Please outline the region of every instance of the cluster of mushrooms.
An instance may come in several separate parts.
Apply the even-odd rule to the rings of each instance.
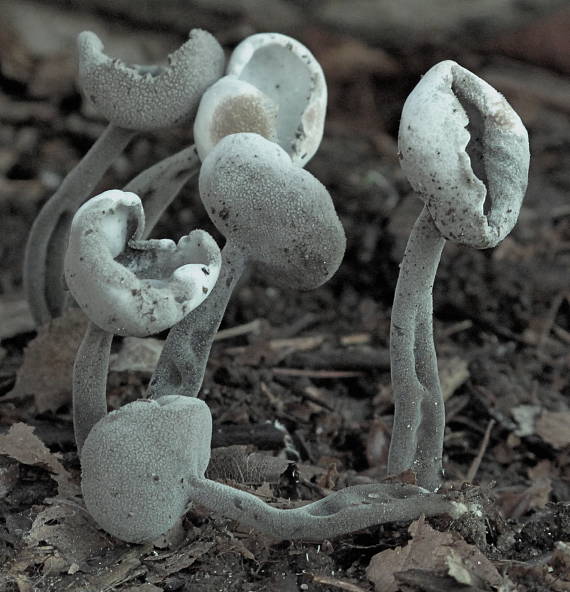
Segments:
[[[198,398],[212,342],[234,288],[245,268],[251,265],[277,285],[301,290],[316,289],[330,278],[341,264],[347,240],[328,191],[303,167],[318,149],[323,133],[328,89],[320,66],[306,46],[281,34],[253,34],[235,48],[226,68],[223,50],[210,33],[194,29],[185,44],[170,56],[166,67],[129,66],[107,56],[97,35],[87,31],[79,36],[79,84],[84,94],[109,122],[105,131],[42,209],[28,239],[24,273],[26,292],[35,321],[41,325],[77,305],[90,320],[74,365],[73,394],[74,431],[82,469],[82,490],[87,510],[103,529],[122,540],[137,543],[155,539],[174,525],[192,502],[278,538],[326,539],[385,522],[443,513],[457,517],[471,509],[441,493],[444,414],[432,329],[432,285],[446,239],[477,248],[493,247],[508,234],[516,222],[526,188],[529,158],[528,136],[520,119],[500,94],[475,75],[450,60],[436,65],[423,77],[404,105],[399,138],[399,155],[404,172],[425,206],[411,234],[401,268],[391,319],[391,356],[395,411],[388,470],[392,476],[412,469],[417,485],[391,481],[347,487],[302,508],[278,509],[246,492],[204,477],[210,458],[212,419],[207,403]],[[105,387],[113,335],[145,337],[169,329],[169,333],[146,395],[108,414]],[[95,185],[137,132],[194,122],[194,144],[145,170],[125,186],[91,197]],[[202,205],[226,241],[222,250],[204,230],[192,230],[178,241],[148,238],[161,215],[187,181],[198,174]]]

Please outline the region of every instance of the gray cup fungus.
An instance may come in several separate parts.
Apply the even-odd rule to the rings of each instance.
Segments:
[[[137,543],[155,539],[172,527],[184,512],[189,499],[189,492],[196,479],[203,478],[210,458],[211,416],[207,405],[200,399],[176,396],[165,396],[155,401],[147,400],[136,401],[108,414],[97,423],[90,432],[83,447],[81,456],[83,497],[88,511],[103,529],[122,540]]]
[[[385,522],[406,520],[445,513],[457,518],[467,511],[467,507],[413,486],[394,483],[379,483],[349,487],[335,492],[320,500],[298,508],[282,509],[271,506],[252,494],[205,478],[204,474],[209,462],[212,424],[210,412],[206,404],[197,398],[167,395],[156,400],[140,400],[126,405],[100,419],[89,433],[82,451],[82,490],[86,508],[101,528],[122,540],[134,543],[152,541],[174,526],[190,502],[198,503],[220,515],[230,518],[275,538],[323,540]]]
[[[264,275],[277,285],[288,288],[308,290],[320,286],[335,273],[343,258],[346,242],[344,232],[330,196],[325,187],[314,177],[303,169],[293,165],[289,156],[281,147],[256,134],[243,133],[228,136],[221,140],[204,161],[199,178],[200,195],[211,219],[230,244],[237,245],[246,260],[256,263]]]
[[[399,154],[402,168],[410,183],[426,204],[411,233],[401,266],[392,309],[390,347],[392,384],[395,403],[394,421],[388,461],[388,472],[396,475],[412,468],[419,485],[431,491],[437,490],[443,480],[442,459],[445,424],[444,402],[439,379],[436,353],[433,338],[433,313],[432,290],[438,265],[446,239],[479,249],[493,247],[506,237],[516,223],[527,185],[529,158],[528,135],[520,119],[503,97],[484,81],[453,61],[444,61],[431,68],[408,97],[404,106],[399,130]]]
[[[243,132],[257,133],[279,144],[291,158],[295,165],[304,166],[317,150],[322,138],[327,104],[327,89],[323,71],[316,59],[306,47],[291,37],[275,33],[263,33],[248,37],[237,46],[232,53],[227,69],[227,75],[214,84],[204,95],[200,103],[194,126],[194,137],[199,154],[202,160],[223,136]]]
[[[79,305],[92,322],[104,330],[118,335],[147,336],[169,328],[179,321],[209,295],[217,279],[221,264],[221,255],[216,243],[208,233],[197,229],[184,237],[176,244],[169,239],[138,241],[144,231],[144,214],[140,200],[135,194],[113,189],[91,199],[78,210],[72,222],[70,238],[65,260],[65,274],[68,287]]]
[[[83,32],[78,36],[79,58],[79,83],[83,91],[103,116],[116,126],[141,131],[153,130],[189,122],[194,115],[203,91],[222,75],[225,61],[222,48],[213,36],[206,31],[195,29],[190,32],[189,39],[177,50],[168,57],[168,66],[130,66],[103,53],[103,44],[93,32]]]
[[[509,234],[517,220],[528,181],[529,153],[528,134],[519,117],[503,97],[487,83],[453,61],[444,61],[431,68],[423,77],[406,100],[402,114],[399,137],[399,154],[402,168],[412,186],[425,203],[442,236],[455,242],[482,249],[494,246]]]

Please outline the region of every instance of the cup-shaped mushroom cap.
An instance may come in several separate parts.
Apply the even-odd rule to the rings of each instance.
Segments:
[[[327,105],[327,86],[321,66],[312,54],[303,44],[288,36],[276,33],[261,33],[246,38],[233,50],[227,69],[227,73],[253,85],[277,105],[277,142],[290,156],[294,164],[304,166],[317,150],[322,138]]]
[[[426,204],[440,232],[445,238],[477,248],[491,248],[506,237],[516,223],[528,182],[529,153],[528,134],[519,117],[501,94],[483,80],[453,61],[444,61],[430,69],[408,97],[404,106],[399,130],[399,154],[402,167],[412,186]]]
[[[189,499],[189,490],[196,479],[202,479],[209,462],[212,422],[208,405],[196,398],[171,395],[154,400],[138,400],[110,413],[94,425],[84,444],[81,457],[83,498],[88,511],[102,528],[121,540],[138,543],[155,539],[169,529],[184,512]]]
[[[212,85],[202,96],[194,124],[194,140],[199,156],[202,161],[217,143],[225,136],[242,132],[256,133],[272,141],[277,143],[277,119],[278,113],[276,104],[266,95],[254,86],[233,76],[225,76]]]
[[[168,56],[168,66],[148,66],[128,65],[103,53],[103,44],[96,34],[83,31],[78,38],[79,66],[79,84],[84,93],[107,120],[119,127],[141,131],[153,130],[189,122],[195,114],[202,92],[223,74],[225,60],[222,48],[212,35],[200,29],[193,29],[189,35],[189,39],[177,50]]]
[[[345,234],[329,194],[324,186],[306,170],[292,164],[291,159],[281,147],[256,134],[241,133],[223,138],[203,162],[199,179],[200,195],[210,217],[220,232],[243,252],[247,259],[258,264],[277,285],[300,289],[317,288],[332,276],[342,261],[346,244]]]
[[[144,228],[144,212],[139,198],[135,194],[112,189],[89,200],[78,211],[73,219],[65,262],[65,277],[69,289],[79,305],[92,322],[105,330],[119,335],[146,336],[170,328],[200,304],[210,293],[218,277],[221,264],[221,254],[213,238],[206,231],[196,230],[181,238],[178,244],[168,239],[140,241]]]

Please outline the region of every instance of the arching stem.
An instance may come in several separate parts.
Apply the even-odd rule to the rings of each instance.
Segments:
[[[156,369],[150,381],[147,396],[155,399],[165,395],[197,396],[202,384],[206,366],[214,337],[220,325],[231,294],[246,265],[246,259],[242,251],[231,242],[227,242],[222,251],[222,266],[218,280],[212,292],[203,303],[191,312],[181,321],[170,330]]]
[[[388,473],[397,474],[411,468],[416,475],[418,485],[432,492],[440,486],[442,478],[442,455],[445,420],[444,404],[439,379],[433,332],[433,308],[432,293],[435,276],[445,242],[425,206],[412,230],[401,266],[395,294],[391,320],[390,348],[392,384],[395,404],[395,414],[388,463]]]
[[[318,501],[297,508],[281,509],[273,507],[251,494],[211,480],[197,480],[189,492],[190,500],[226,517],[278,539],[297,539],[320,540],[328,539],[383,523],[416,519],[423,514],[427,516],[445,513],[459,515],[468,508],[450,501],[440,495],[426,492],[417,487],[392,483],[354,486],[337,491]]]
[[[34,320],[39,326],[62,313],[65,294],[63,283],[63,262],[72,218],[76,211],[90,195],[111,163],[120,155],[136,132],[109,124],[84,157],[67,176],[57,191],[45,204],[38,215],[31,229],[26,248],[23,273],[24,287]]]
[[[198,173],[201,165],[194,144],[157,163],[139,174],[126,185],[123,190],[137,194],[142,201],[145,214],[145,229],[143,239],[148,238],[154,227],[164,212],[174,199],[185,184]]]
[[[77,448],[79,454],[88,435],[94,425],[107,414],[106,389],[110,354],[113,334],[99,328],[94,323],[89,322],[84,337],[76,355],[73,372],[73,409],[74,429]]]

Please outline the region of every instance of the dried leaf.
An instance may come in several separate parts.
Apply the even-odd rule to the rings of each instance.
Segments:
[[[83,337],[87,321],[82,312],[78,310],[72,310],[39,329],[37,337],[31,341],[25,350],[23,363],[18,372],[15,386],[9,394],[18,397],[33,395],[38,412],[42,413],[49,410],[56,411],[61,405],[71,402],[72,369],[76,353]]]
[[[38,514],[33,523],[30,532],[26,535],[25,539],[29,547],[36,547],[47,543],[57,549],[65,561],[65,570],[73,564],[81,564],[91,557],[109,546],[108,537],[103,535],[89,516],[86,510],[77,504],[59,503],[48,507]]]
[[[527,589],[546,590],[550,590],[553,592],[570,592],[570,574],[560,574],[557,570],[553,570],[551,566],[546,564],[538,565],[521,563],[517,562],[508,567],[508,574],[515,579],[522,580],[528,585]]]
[[[336,459],[331,459],[326,470],[326,472],[317,479],[317,485],[322,488],[330,490],[335,489],[339,479],[340,475],[339,471],[337,469],[337,465],[341,463]]]
[[[0,456],[0,499],[4,498],[12,489],[18,481],[19,475],[19,464],[10,459]]]
[[[558,471],[549,460],[543,459],[534,466],[528,469],[527,472],[528,475],[531,480],[536,482],[540,479],[550,479],[554,477],[560,478],[560,476]]]
[[[152,338],[144,338],[128,337],[123,340],[119,353],[113,356],[110,363],[110,370],[116,372],[139,372],[143,374],[151,375],[154,371],[157,365],[164,344],[163,340]]]
[[[68,587],[66,592],[74,592],[97,591],[112,590],[121,585],[133,579],[146,573],[146,569],[141,566],[141,557],[149,552],[151,545],[139,545],[120,556],[114,564],[103,569],[102,573],[98,575],[88,576],[78,583],[77,585]]]
[[[570,544],[562,541],[555,542],[555,548],[550,563],[557,574],[559,574],[561,580],[565,580],[570,586]]]
[[[538,478],[530,487],[522,489],[518,488],[507,488],[503,490],[496,490],[493,495],[497,500],[502,513],[505,518],[511,519],[515,519],[519,518],[525,514],[531,509],[538,508],[544,508],[549,501],[552,488],[551,480],[548,478]]]
[[[0,300],[0,339],[6,339],[25,332],[33,331],[35,327],[27,302],[23,297],[13,298],[15,297],[2,297]]]
[[[189,567],[196,561],[211,550],[216,543],[212,541],[198,541],[178,551],[167,553],[153,559],[151,568],[153,573],[149,575],[148,581],[152,583],[158,583],[163,581],[166,577]]]
[[[536,434],[540,436],[544,441],[550,444],[556,449],[560,449],[570,444],[570,411],[557,412],[543,411],[537,421],[535,428]]]
[[[444,400],[448,400],[458,388],[464,384],[469,379],[470,375],[467,361],[458,357],[452,357],[447,359],[443,359],[438,363],[441,387]]]
[[[7,434],[0,436],[0,455],[6,455],[26,465],[38,466],[48,470],[53,479],[58,483],[59,494],[63,496],[73,496],[79,494],[79,487],[73,483],[70,475],[60,462],[56,454],[50,452],[43,442],[33,433],[34,428],[24,423],[13,424]]]
[[[442,572],[454,578],[458,583],[471,585],[481,581],[497,587],[503,580],[494,566],[479,550],[476,546],[467,544],[457,533],[444,533],[434,530],[422,519],[412,523],[409,528],[412,538],[406,546],[380,552],[373,557],[367,569],[367,576],[374,584],[377,592],[397,592],[398,586],[395,575],[401,572],[420,569]]]
[[[310,574],[315,582],[322,585],[327,586],[336,590],[341,590],[347,592],[366,592],[367,589],[365,589],[351,582],[332,577],[325,576],[321,575],[316,575]]]

